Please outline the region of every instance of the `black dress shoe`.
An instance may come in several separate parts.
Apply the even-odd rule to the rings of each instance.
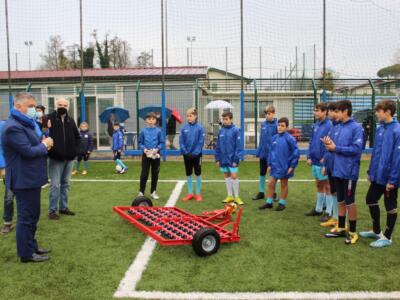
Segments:
[[[65,215],[73,216],[76,214],[67,208],[63,210],[58,211],[60,212],[58,213]]]
[[[47,254],[51,252],[51,250],[49,249],[38,248],[35,253],[40,255]]]
[[[265,193],[259,192],[257,195],[252,198],[252,200],[257,200],[264,199],[265,195],[263,194]]]
[[[269,203],[266,203],[258,208],[261,210],[264,209],[269,209],[273,207],[273,204]]]
[[[25,263],[34,262],[42,262],[46,261],[50,259],[48,256],[44,256],[34,253],[33,253],[31,257],[22,257],[20,258],[21,262]]]

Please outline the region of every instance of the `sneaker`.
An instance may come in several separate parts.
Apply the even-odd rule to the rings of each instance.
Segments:
[[[194,196],[192,195],[194,194],[188,194],[184,197],[183,197],[182,201],[187,201],[192,200]]]
[[[58,211],[60,212],[58,213],[65,215],[73,216],[76,214],[67,208],[63,210]]]
[[[123,174],[126,173],[127,168],[122,168],[120,172],[119,170],[119,174]]]
[[[275,211],[282,211],[287,207],[285,205],[279,204],[277,208],[276,207]]]
[[[244,203],[241,199],[240,197],[235,197],[234,202],[239,205],[244,205]]]
[[[251,199],[253,200],[257,200],[264,199],[265,196],[263,192],[260,192]]]
[[[327,238],[331,238],[346,237],[347,230],[345,229],[347,228],[340,228],[336,226],[336,227],[330,230],[330,232],[325,234],[324,236]]]
[[[307,214],[306,212],[305,216],[320,216],[324,213],[321,212],[318,212],[314,209],[316,208],[311,209]]]
[[[355,244],[358,240],[359,238],[357,233],[355,232],[348,232],[346,236],[345,243],[345,244],[349,245],[351,244]]]
[[[196,194],[195,196],[195,200],[198,202],[202,201],[202,198],[200,194]]]
[[[143,197],[145,195],[141,192],[139,192],[137,197]]]
[[[151,193],[151,198],[155,200],[158,200],[160,198],[157,194],[156,191],[153,191],[152,195]]]
[[[387,239],[383,234],[379,239],[371,243],[370,242],[370,247],[375,248],[382,248],[387,247],[392,245],[392,240]]]
[[[59,220],[60,218],[60,216],[55,212],[50,212],[48,216],[50,220]]]
[[[331,218],[329,214],[324,214],[320,216],[320,221],[322,222],[326,222]]]
[[[377,240],[381,238],[381,235],[380,234],[376,234],[375,232],[371,230],[372,231],[362,231],[359,233],[360,237],[364,238],[368,238],[375,239]]]
[[[72,175],[77,175],[78,173],[77,169],[76,171],[75,169],[73,172],[72,170]]]
[[[228,203],[236,201],[234,200],[236,199],[232,196],[228,196],[223,200],[221,201],[224,203]]]
[[[271,203],[266,203],[258,208],[261,210],[264,209],[269,209],[273,207],[273,204]]]
[[[88,174],[87,170],[84,170],[82,173],[82,175],[87,175]]]
[[[331,218],[325,222],[320,223],[320,226],[325,227],[333,227],[337,226],[338,222],[337,220],[332,217],[333,218]]]
[[[12,224],[4,224],[3,228],[1,229],[1,233],[3,234],[7,234],[11,232],[13,228],[12,229]]]

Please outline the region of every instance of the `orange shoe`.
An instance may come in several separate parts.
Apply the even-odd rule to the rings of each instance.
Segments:
[[[182,200],[183,201],[187,201],[192,200],[194,196],[192,195],[194,194],[189,194],[185,196]]]
[[[195,200],[198,202],[199,202],[203,199],[202,198],[200,194],[196,194],[195,196]]]

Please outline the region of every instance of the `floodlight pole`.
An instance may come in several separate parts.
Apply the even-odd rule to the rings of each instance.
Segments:
[[[165,84],[164,63],[164,0],[161,0],[161,57],[162,66],[161,71],[162,71],[161,75],[162,87],[161,91],[162,111],[161,117],[162,119],[162,132],[164,141],[166,140],[166,105],[165,88]],[[166,143],[164,142],[164,146],[162,150],[162,156],[164,162],[166,159]]]
[[[326,0],[323,0],[323,72],[322,76],[324,82],[325,79],[326,73]]]
[[[244,103],[244,98],[245,100],[244,91],[244,57],[243,36],[243,0],[240,0],[240,24],[241,32],[240,36],[241,40],[241,81],[240,102],[240,109],[241,115],[240,113],[241,127],[241,137],[243,148],[244,150],[245,146],[245,142],[244,137],[245,137],[245,133],[244,108],[245,110]]]
[[[13,106],[13,100],[11,86],[11,74],[10,55],[9,35],[8,10],[8,2],[9,1],[5,0],[5,9],[6,29],[6,34],[7,52],[8,72],[8,82],[9,102],[9,108],[11,112],[11,110]]]
[[[82,0],[79,0],[80,8],[80,56],[81,60],[80,69],[80,79],[81,87],[79,95],[81,107],[81,116],[80,121],[82,122],[86,122],[86,107],[84,91],[84,87],[83,70],[84,65],[83,46],[83,9]]]

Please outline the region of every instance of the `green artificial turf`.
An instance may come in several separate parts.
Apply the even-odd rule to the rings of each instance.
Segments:
[[[290,182],[287,210],[281,212],[257,210],[262,201],[252,201],[251,197],[257,192],[258,184],[254,183],[244,182],[240,185],[242,199],[246,202],[241,227],[241,243],[221,245],[218,254],[205,258],[197,257],[190,246],[165,247],[157,246],[146,271],[138,285],[139,290],[183,291],[244,292],[273,291],[355,291],[366,290],[373,291],[400,290],[400,283],[394,279],[400,276],[397,242],[399,238],[398,229],[393,235],[394,244],[391,248],[375,250],[367,246],[370,241],[362,240],[354,246],[345,246],[343,239],[324,239],[325,228],[320,227],[316,218],[304,217],[304,213],[315,204],[315,188],[313,182]],[[15,245],[15,230],[12,234],[0,236],[0,299],[110,299],[144,241],[146,236],[111,210],[114,205],[129,205],[138,191],[138,182],[72,182],[70,194],[70,208],[78,214],[73,217],[62,217],[60,221],[50,221],[47,217],[48,188],[42,191],[42,214],[37,233],[39,245],[52,248],[51,261],[40,264],[22,264],[17,260]],[[225,183],[204,183],[203,185],[203,202],[178,202],[178,206],[192,213],[222,208],[221,200],[225,197]],[[118,175],[113,172],[113,162],[91,162],[89,176],[77,175],[73,179],[139,179],[140,163],[130,161],[128,174]],[[368,229],[370,224],[368,210],[363,202],[369,183],[360,181],[357,192],[359,215],[358,230]],[[184,168],[181,162],[162,163],[160,179],[185,180]],[[258,162],[244,162],[240,168],[240,178],[254,180],[258,179]],[[204,162],[203,167],[203,179],[223,179],[214,163]],[[176,183],[159,183],[159,193],[162,199],[155,205],[164,205]],[[304,162],[300,162],[294,179],[311,179],[310,169]],[[368,162],[363,162],[361,174],[364,179]],[[0,184],[0,196],[5,192]],[[382,226],[386,219],[382,211]]]

